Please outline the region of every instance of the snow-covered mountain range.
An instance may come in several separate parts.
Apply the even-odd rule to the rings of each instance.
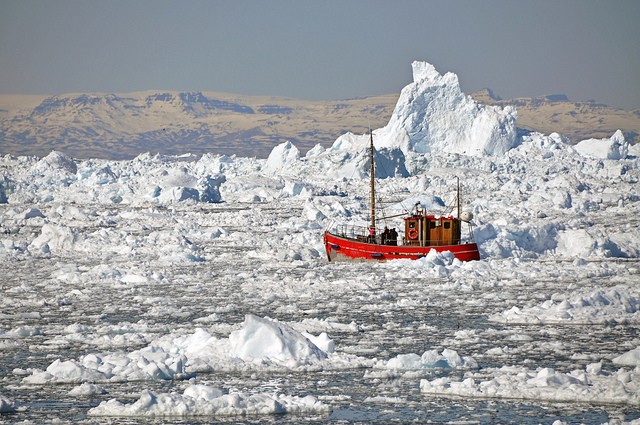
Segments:
[[[363,133],[369,128],[378,128],[388,124],[399,94],[333,101],[310,101],[279,97],[259,97],[210,92],[184,92],[148,91],[122,94],[67,94],[56,96],[0,95],[0,153],[45,156],[53,149],[76,158],[130,159],[143,152],[168,154],[205,153],[266,157],[274,146],[291,140],[303,153],[318,143],[326,147],[344,132]],[[590,102],[572,102],[560,95],[529,99],[501,100],[488,89],[471,95],[473,99],[488,105],[515,106],[518,113],[518,128],[546,133],[558,132],[574,143],[582,139],[608,137],[620,128],[628,142],[635,143],[640,133],[640,111],[625,111]],[[457,136],[450,131],[437,136],[443,141]],[[450,99],[450,108],[457,99]]]
[[[53,149],[77,158],[89,158],[130,159],[141,153],[147,152],[167,154],[204,153],[266,157],[274,146],[288,140],[306,150],[318,143],[329,144],[346,131],[366,131],[368,125],[381,126],[386,122],[397,96],[384,96],[336,101],[315,102],[284,98],[239,96],[225,93],[195,92],[161,92],[154,91],[123,94],[70,94],[50,97],[32,96],[0,95],[0,153],[45,156]]]

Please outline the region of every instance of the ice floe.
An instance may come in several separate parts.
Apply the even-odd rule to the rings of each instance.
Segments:
[[[6,413],[13,412],[15,409],[15,402],[1,394],[0,395],[0,413]]]
[[[588,365],[585,369],[576,369],[567,373],[559,372],[550,367],[533,370],[518,366],[506,366],[488,371],[466,373],[464,378],[444,377],[431,380],[424,379],[419,382],[422,394],[447,395],[480,398],[499,398],[540,400],[562,402],[593,402],[637,405],[640,401],[640,381],[637,370],[622,369],[612,372],[604,372],[600,363]],[[494,378],[486,378],[488,372]]]
[[[553,294],[550,299],[537,306],[522,308],[514,306],[509,310],[497,315],[492,316],[491,320],[512,324],[541,323],[603,324],[612,323],[640,323],[640,292],[625,286],[623,287],[601,288],[578,292],[568,296],[564,294]]]
[[[218,388],[202,385],[189,385],[182,394],[175,393],[155,393],[148,390],[143,391],[139,399],[133,403],[123,403],[114,399],[102,403],[88,412],[89,416],[130,417],[181,417],[204,416],[239,416],[281,414],[289,413],[298,414],[325,414],[330,411],[330,407],[311,396],[301,397],[278,394],[250,394],[239,392],[224,393]]]

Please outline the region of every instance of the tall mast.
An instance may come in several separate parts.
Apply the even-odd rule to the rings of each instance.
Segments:
[[[457,178],[457,218],[459,219],[461,215],[461,207],[460,188],[460,181],[458,176]]]
[[[370,194],[371,198],[370,202],[371,206],[371,223],[370,227],[375,231],[375,176],[374,153],[373,138],[372,134],[372,130],[370,130]]]

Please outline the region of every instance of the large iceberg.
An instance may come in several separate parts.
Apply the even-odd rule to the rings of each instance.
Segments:
[[[391,147],[400,147],[405,154],[410,152],[425,153],[434,151],[479,156],[490,156],[502,154],[518,144],[516,127],[517,113],[511,105],[503,108],[478,104],[475,100],[461,91],[457,75],[450,72],[440,75],[432,64],[415,60],[412,64],[414,82],[403,88],[389,123],[379,132],[377,145]]]

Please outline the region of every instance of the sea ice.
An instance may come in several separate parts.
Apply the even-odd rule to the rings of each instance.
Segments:
[[[492,320],[512,324],[541,323],[603,324],[611,323],[636,324],[640,323],[640,292],[625,286],[608,288],[599,288],[575,292],[568,296],[560,294],[553,294],[551,298],[537,306],[521,308],[515,306],[508,310],[490,318]]]
[[[103,389],[112,397],[89,412],[93,415],[181,416],[294,412],[322,415],[335,405],[365,421],[367,415],[352,411],[363,399],[371,409],[391,409],[389,403],[410,403],[403,419],[420,420],[416,413],[435,408],[431,397],[415,397],[418,382],[423,393],[482,398],[528,399],[526,410],[509,400],[503,421],[548,411],[546,401],[586,402],[573,410],[614,412],[606,403],[637,406],[639,393],[637,325],[640,321],[638,275],[640,198],[637,193],[640,171],[637,149],[626,145],[619,136],[576,145],[557,133],[516,132],[516,110],[481,106],[460,92],[457,76],[437,73],[429,64],[415,63],[413,82],[403,90],[389,125],[374,131],[377,186],[384,224],[402,230],[402,220],[389,218],[419,203],[437,215],[453,215],[459,178],[463,211],[473,212],[474,235],[483,259],[462,264],[450,253],[431,252],[423,259],[360,264],[327,263],[321,231],[339,223],[365,227],[369,222],[368,135],[344,134],[328,149],[317,147],[303,157],[291,142],[277,146],[267,160],[206,154],[201,157],[142,154],[132,160],[72,159],[56,151],[44,158],[3,156],[0,160],[0,264],[5,266],[0,284],[0,356],[8,372],[0,377],[11,393],[0,396],[0,411],[18,410],[42,393],[102,399]],[[479,417],[465,407],[462,414],[444,420],[483,420],[488,411],[478,403]],[[203,384],[216,373],[229,376],[228,391]],[[24,420],[41,423],[40,409],[26,409]],[[131,392],[143,392],[136,402],[124,402]],[[273,381],[284,382],[282,391],[273,392]],[[78,407],[73,414],[84,415],[90,409]],[[281,394],[312,394],[316,399]],[[50,385],[66,386],[62,391],[51,391]],[[182,391],[157,390],[161,385]]]
[[[269,394],[250,394],[239,392],[233,392],[225,394],[217,388],[201,385],[189,385],[182,394],[174,393],[155,393],[148,390],[143,391],[139,399],[131,404],[126,404],[114,399],[103,402],[88,412],[89,416],[131,417],[180,417],[203,416],[240,416],[293,413],[298,414],[327,414],[330,410],[329,406],[310,396],[303,397]]]
[[[259,318],[253,315],[247,315],[242,328],[238,331],[232,332],[229,336],[230,349],[234,356],[247,362],[273,362],[294,368],[303,365],[312,364],[327,358],[327,353],[321,350],[303,335],[284,324],[278,323],[271,320]]]
[[[6,413],[13,412],[15,409],[15,402],[1,394],[0,395],[0,413]]]
[[[139,350],[128,353],[93,353],[85,355],[78,360],[56,360],[43,371],[34,371],[22,380],[27,384],[105,382],[185,379],[197,371],[252,369],[269,367],[304,370],[315,365],[331,366],[327,354],[335,352],[335,343],[324,334],[307,337],[286,324],[248,314],[241,328],[231,332],[228,338],[219,339],[200,328],[191,334],[175,338],[164,337]],[[338,368],[350,361],[348,357],[335,354],[334,360]],[[357,368],[362,363],[355,359],[351,365]],[[327,352],[315,345],[313,341],[317,341]]]
[[[97,385],[85,382],[77,386],[70,390],[68,394],[71,396],[84,397],[90,397],[96,395],[101,395],[109,393],[105,389]]]
[[[606,159],[615,160],[624,159],[627,155],[629,151],[629,143],[625,141],[623,133],[618,129],[610,138],[598,139],[589,139],[583,140],[576,144],[575,148],[581,155],[588,156],[600,159]]]
[[[577,369],[567,373],[558,372],[551,368],[543,368],[533,371],[517,366],[510,366],[479,372],[467,372],[462,379],[448,376],[431,380],[424,379],[420,381],[420,387],[423,394],[464,396],[463,397],[526,399],[567,402],[598,402],[637,405],[640,401],[640,381],[637,370],[633,371],[622,369],[612,372],[604,372],[599,365],[589,366],[583,370]],[[488,372],[495,378],[485,379]]]
[[[281,172],[293,163],[299,160],[300,156],[299,150],[290,142],[285,142],[275,147],[270,154],[265,163],[264,167],[267,172],[274,172],[279,171]]]
[[[637,367],[640,366],[640,345],[638,347],[612,359],[613,363],[618,365],[635,366]]]
[[[455,350],[445,349],[439,354],[437,350],[430,350],[425,352],[420,356],[416,354],[401,354],[387,361],[385,367],[389,369],[417,369],[438,368],[442,369],[459,368],[470,369],[478,367],[478,363],[471,357],[461,357]]]

